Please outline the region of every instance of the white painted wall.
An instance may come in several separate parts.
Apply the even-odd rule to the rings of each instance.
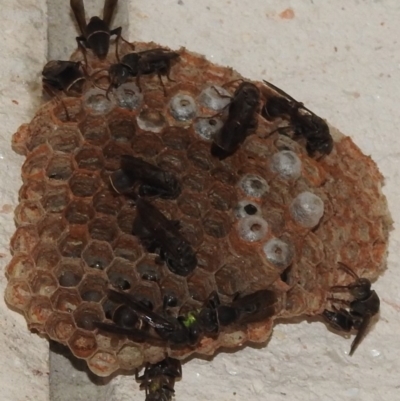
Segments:
[[[346,134],[377,162],[386,180],[385,191],[396,226],[400,220],[400,187],[397,183],[400,171],[399,99],[400,89],[400,8],[398,0],[341,0],[329,1],[307,0],[129,0],[130,40],[154,41],[172,48],[185,47],[203,54],[216,63],[230,65],[244,75],[254,79],[266,79],[281,87]],[[278,325],[268,346],[260,349],[247,348],[236,353],[218,355],[211,362],[192,360],[184,365],[184,379],[176,385],[177,400],[266,400],[270,401],[399,400],[400,372],[400,273],[398,261],[400,230],[392,232],[388,270],[374,286],[381,298],[381,318],[351,359],[347,355],[351,341],[329,332],[322,323]],[[16,204],[20,184],[19,173],[23,158],[14,154],[10,148],[11,135],[21,123],[29,121],[38,105],[39,74],[45,61],[47,20],[44,0],[1,0],[2,31],[0,67],[0,115],[2,131],[0,142],[0,260],[3,269],[9,260],[8,241],[14,230],[12,209]],[[0,326],[0,399],[6,401],[44,401],[48,399],[47,380],[47,342],[28,333],[24,319],[6,308],[0,298],[1,321]],[[130,376],[114,379],[110,401],[144,400],[144,395]],[[293,9],[294,19],[284,19],[280,14],[287,8]],[[0,284],[2,293],[7,282],[1,273]]]

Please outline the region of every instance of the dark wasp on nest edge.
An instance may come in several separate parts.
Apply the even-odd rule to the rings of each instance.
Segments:
[[[80,96],[82,92],[85,81],[89,78],[86,70],[81,62],[77,62],[61,60],[50,60],[44,67],[42,71],[42,81],[43,89],[51,98],[55,98],[61,103],[68,121],[71,119],[67,108],[63,100],[59,97],[59,93],[62,92],[66,95]]]
[[[149,202],[139,197],[136,200],[136,206],[137,214],[134,221],[132,234],[138,236],[149,252],[154,252],[158,250],[160,258],[165,262],[170,271],[178,275],[185,276],[189,275],[197,266],[197,258],[195,253],[189,242],[183,236],[179,231],[180,221],[169,220],[165,215]]]
[[[147,302],[138,301],[136,297],[128,293],[109,290],[108,295],[109,299],[122,305],[121,313],[113,314],[112,319],[113,323],[94,322],[95,327],[103,331],[127,336],[137,342],[149,341],[158,344],[168,344],[172,346],[195,346],[204,335],[217,336],[221,328],[235,324],[244,324],[262,321],[275,315],[276,293],[270,290],[260,290],[244,296],[236,296],[230,304],[221,304],[217,291],[212,292],[202,308],[193,310],[177,317],[168,315],[166,309],[166,301],[161,313],[154,312]]]
[[[66,94],[73,94],[80,95],[82,91],[82,86],[86,79],[87,74],[81,62],[66,61],[60,60],[50,60],[44,67],[42,71],[42,77],[43,89],[51,96],[55,95],[57,90]]]
[[[86,20],[83,0],[70,0],[70,4],[82,35],[76,38],[79,47],[82,51],[86,60],[85,50],[89,47],[98,58],[103,59],[107,56],[110,42],[110,37],[116,34],[117,40],[116,52],[117,52],[119,38],[125,41],[121,36],[122,28],[120,27],[110,30],[111,20],[118,2],[118,0],[104,0],[103,19],[97,16],[92,17],[87,25]]]
[[[161,260],[165,262],[170,271],[181,276],[187,276],[197,267],[197,257],[190,244],[179,231],[179,222],[170,220],[160,211],[150,203],[139,196],[135,192],[135,187],[139,182],[139,195],[144,196],[158,196],[165,199],[172,199],[177,197],[180,192],[179,182],[173,174],[133,156],[123,155],[121,159],[121,169],[111,174],[110,179],[111,185],[117,193],[125,194],[133,198],[136,204],[137,214],[133,224],[132,234],[138,236],[148,251],[158,253]]]
[[[352,269],[340,262],[339,263],[340,268],[353,277],[356,280],[346,286],[335,286],[330,289],[334,292],[349,292],[355,300],[349,301],[332,297],[327,299],[332,303],[333,312],[325,309],[322,314],[326,321],[335,329],[340,331],[349,332],[353,329],[357,330],[356,336],[352,343],[349,355],[353,355],[357,347],[366,333],[372,317],[378,313],[380,308],[380,300],[376,292],[371,289],[371,283],[369,279],[359,277]],[[339,309],[335,307],[334,303],[345,305],[347,309],[341,308]]]
[[[174,388],[176,379],[180,379],[182,376],[182,368],[179,360],[168,357],[163,360],[154,364],[147,364],[143,375],[139,376],[137,371],[135,375],[136,381],[140,382],[140,389],[144,389],[146,393],[146,401],[170,401],[175,393]]]
[[[110,84],[106,93],[107,98],[111,88],[117,88],[124,83],[131,77],[136,77],[136,84],[141,92],[140,77],[143,75],[157,74],[159,78],[161,86],[163,87],[164,95],[166,95],[166,91],[165,86],[162,80],[162,76],[166,76],[169,81],[173,81],[169,76],[171,68],[171,62],[180,57],[179,53],[161,48],[157,48],[136,52],[132,52],[125,55],[119,60],[118,56],[118,63],[112,64],[109,68],[109,74]]]
[[[299,102],[282,90],[271,83],[264,80],[265,84],[279,94],[279,96],[269,96],[266,101],[262,110],[261,115],[268,120],[279,118],[283,118],[286,114],[290,120],[290,125],[278,128],[277,131],[282,133],[290,129],[294,130],[294,138],[304,138],[306,141],[306,148],[308,155],[312,157],[317,153],[324,155],[330,154],[333,149],[333,139],[330,133],[327,123],[321,118],[305,107],[303,103]]]
[[[122,155],[121,160],[120,169],[112,173],[110,177],[110,181],[113,188],[118,194],[123,194],[128,195],[134,193],[135,187],[139,184],[138,196],[158,196],[164,199],[174,199],[179,196],[181,189],[179,182],[175,175],[168,171],[162,169],[157,166],[147,162],[140,158],[128,155]]]
[[[243,81],[237,88],[234,93],[231,101],[228,105],[228,116],[221,129],[216,135],[211,146],[211,153],[220,159],[224,159],[233,154],[244,141],[248,135],[248,130],[255,128],[257,124],[256,113],[259,106],[260,96],[260,92],[256,85],[247,81]]]

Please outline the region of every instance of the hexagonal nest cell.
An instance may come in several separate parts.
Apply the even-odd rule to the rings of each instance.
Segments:
[[[16,231],[11,241],[12,260],[7,268],[8,285],[5,298],[11,307],[24,314],[30,327],[69,347],[75,356],[85,359],[94,373],[105,376],[119,369],[134,369],[146,362],[157,362],[167,355],[182,359],[192,354],[211,354],[221,347],[236,347],[247,342],[262,342],[269,338],[275,319],[321,314],[328,302],[329,291],[332,286],[349,282],[349,277],[337,267],[339,261],[349,266],[360,276],[373,280],[385,269],[388,234],[392,223],[381,188],[383,179],[372,160],[363,154],[351,140],[330,127],[335,146],[330,154],[318,159],[309,156],[303,143],[278,129],[285,121],[281,119],[269,121],[256,112],[257,125],[233,154],[225,158],[215,157],[210,150],[212,142],[226,120],[231,97],[243,78],[231,69],[214,65],[200,56],[181,49],[170,71],[170,80],[151,75],[144,75],[106,93],[87,80],[81,97],[63,97],[44,104],[30,123],[23,125],[13,137],[13,149],[27,157],[22,169],[23,186],[20,191],[20,203],[15,211]],[[165,342],[141,341],[97,329],[95,322],[111,323],[114,313],[122,314],[119,303],[108,298],[109,288],[126,293],[161,315],[175,317],[202,307],[215,290],[223,303],[228,304],[241,296],[267,289],[276,293],[273,315],[256,323],[234,324],[223,328],[215,335],[205,335],[196,346],[177,347]],[[163,248],[165,244],[151,241],[151,234],[133,228],[147,216],[139,216],[136,205],[137,193],[168,220],[168,231],[192,248],[196,265],[188,274],[176,275],[176,265]],[[167,196],[169,188],[157,196],[140,179],[132,186],[136,195],[117,193],[109,178],[121,168],[121,156],[133,156],[162,170],[177,181],[174,196]],[[111,50],[108,58],[101,62],[88,53],[89,75],[116,62]],[[254,82],[261,94],[260,104],[277,93],[262,83]],[[136,51],[156,48],[155,44],[135,43]],[[132,50],[122,44],[121,56]],[[77,51],[73,60],[83,57]]]

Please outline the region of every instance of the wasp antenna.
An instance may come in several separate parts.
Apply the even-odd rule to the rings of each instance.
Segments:
[[[348,266],[341,262],[338,262],[339,268],[347,273],[357,280],[359,280],[359,276],[355,273],[355,271]]]

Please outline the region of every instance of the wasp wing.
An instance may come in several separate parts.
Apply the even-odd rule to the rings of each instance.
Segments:
[[[70,0],[70,5],[72,9],[79,27],[82,34],[83,35],[87,34],[86,33],[86,29],[87,23],[86,25],[85,11],[84,7],[83,0]]]
[[[358,329],[356,336],[351,345],[351,348],[349,354],[351,357],[362,340],[367,331],[368,328],[371,320],[371,315],[367,314],[363,319],[361,324],[359,328]]]
[[[144,331],[139,329],[127,328],[112,324],[100,322],[94,322],[94,326],[99,329],[105,332],[120,335],[124,335],[128,337],[134,341],[139,343],[144,342],[150,342],[153,344],[163,344],[166,342],[161,339],[153,335],[147,331]]]
[[[108,27],[110,27],[111,22],[118,0],[106,0],[104,5],[103,14],[103,20]]]
[[[150,310],[144,306],[139,302],[131,295],[126,293],[121,293],[113,290],[109,290],[109,297],[114,300],[122,303],[129,307],[142,319],[146,322],[152,327],[157,330],[168,330],[172,331],[176,328],[172,323],[158,314]]]

